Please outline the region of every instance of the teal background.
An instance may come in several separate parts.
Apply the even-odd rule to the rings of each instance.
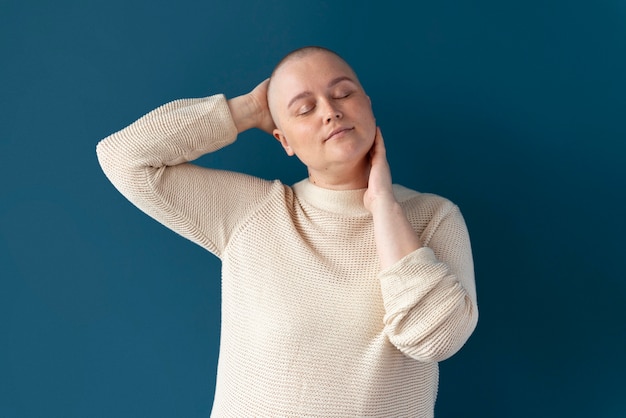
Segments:
[[[95,143],[166,101],[221,92],[230,97],[246,92],[268,75],[276,61],[293,48],[316,43],[335,49],[352,63],[370,95],[387,144],[394,180],[417,190],[439,193],[459,203],[469,226],[474,249],[481,316],[477,330],[462,351],[442,364],[437,417],[626,417],[626,283],[624,274],[626,114],[626,1],[529,1],[346,2],[144,0],[72,1],[0,1],[0,417],[207,417],[212,404],[219,339],[219,263],[216,258],[161,226],[125,201],[108,182],[96,162]],[[260,132],[245,132],[236,144],[198,162],[293,183],[307,174],[299,162],[284,155],[278,143]]]

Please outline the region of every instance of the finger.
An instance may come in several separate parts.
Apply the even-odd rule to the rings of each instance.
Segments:
[[[377,127],[375,134],[374,140],[370,148],[369,153],[370,158],[373,158],[376,153],[380,139],[379,140],[380,134],[380,129]]]
[[[384,141],[380,127],[377,127],[374,145],[375,149],[376,147],[376,152],[381,153],[379,154],[384,154],[386,150],[385,149]]]

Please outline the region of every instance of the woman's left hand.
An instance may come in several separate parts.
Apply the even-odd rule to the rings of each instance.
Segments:
[[[374,143],[369,153],[371,166],[369,174],[368,187],[364,195],[364,205],[372,213],[377,210],[384,210],[391,204],[396,203],[392,188],[392,181],[390,169],[386,156],[386,151],[381,131],[379,127],[377,127]]]

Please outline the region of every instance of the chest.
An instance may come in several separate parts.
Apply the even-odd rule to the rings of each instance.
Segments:
[[[250,224],[234,238],[223,261],[223,314],[226,319],[232,314],[237,316],[237,321],[244,321],[254,329],[255,324],[265,329],[279,327],[282,334],[289,334],[292,329],[306,329],[314,334],[326,335],[330,332],[345,334],[348,330],[353,334],[374,334],[380,331],[384,314],[380,285],[377,275],[379,268],[371,221],[367,218],[347,218],[291,216],[289,220],[277,218],[273,220]]]

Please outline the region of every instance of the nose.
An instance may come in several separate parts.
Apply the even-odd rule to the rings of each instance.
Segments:
[[[333,121],[334,120],[338,120],[342,118],[343,116],[342,112],[331,103],[327,103],[327,108],[325,113],[324,122],[327,124]]]
[[[340,111],[336,110],[334,110],[334,111],[327,114],[325,121],[326,123],[330,123],[333,119],[340,119],[342,118],[342,114]]]

